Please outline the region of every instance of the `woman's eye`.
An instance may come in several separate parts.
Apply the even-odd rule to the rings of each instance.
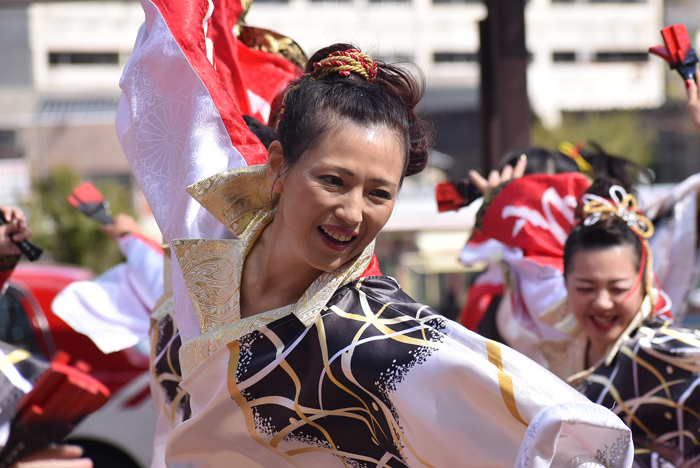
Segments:
[[[370,193],[374,196],[382,199],[389,200],[392,198],[392,194],[384,190],[375,190]]]
[[[625,293],[629,290],[625,288],[613,288],[611,291],[612,293],[617,295]]]
[[[342,186],[343,185],[343,181],[340,177],[334,176],[322,176],[321,179],[332,185],[338,186]]]

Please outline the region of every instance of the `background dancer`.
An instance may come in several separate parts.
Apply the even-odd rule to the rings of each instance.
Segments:
[[[32,233],[27,224],[26,218],[22,210],[16,207],[2,206],[0,211],[7,223],[0,226],[0,290],[4,293],[7,286],[7,282],[21,256],[21,252],[14,242],[30,239]],[[83,453],[82,447],[71,445],[61,445],[48,448],[31,455],[14,464],[10,468],[93,468],[92,460],[85,458],[80,458]]]
[[[7,285],[7,281],[11,275],[22,254],[19,248],[15,243],[24,240],[28,240],[32,234],[23,211],[16,207],[2,206],[0,210],[6,222],[0,225],[0,292],[4,295]]]
[[[585,346],[576,346],[574,353],[585,349],[583,371],[569,377],[569,381],[594,402],[613,408],[632,429],[636,447],[635,463],[643,468],[665,466],[664,459],[676,467],[692,466],[700,461],[700,447],[695,436],[700,429],[700,392],[698,388],[700,367],[700,335],[697,331],[679,328],[663,315],[664,294],[654,286],[652,267],[653,255],[647,241],[654,232],[653,224],[635,207],[636,200],[618,187],[612,187],[606,198],[586,196],[583,211],[583,222],[573,229],[567,240],[564,253],[564,267],[569,305],[587,342]]]
[[[510,325],[514,331],[510,336],[531,356],[574,385],[593,401],[613,409],[633,430],[637,447],[636,463],[642,467],[661,467],[660,452],[676,467],[696,459],[700,453],[693,437],[700,423],[696,410],[700,405],[700,392],[696,391],[700,340],[697,332],[675,327],[664,315],[671,309],[668,297],[654,284],[652,253],[648,242],[654,231],[653,225],[638,209],[635,198],[620,187],[602,179],[590,187],[575,173],[553,176],[528,176],[510,182],[501,187],[483,214],[482,231],[520,252],[511,251],[505,257],[514,281]],[[572,228],[567,222],[574,220],[573,200],[584,198],[580,213],[583,218]],[[538,225],[536,212],[549,221]],[[505,330],[510,326],[504,315],[500,319]],[[563,250],[561,235],[569,230]],[[524,330],[532,331],[526,341]],[[547,217],[548,208],[555,216]],[[536,193],[532,198],[523,193]]]

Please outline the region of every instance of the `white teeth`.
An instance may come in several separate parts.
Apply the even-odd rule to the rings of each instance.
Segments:
[[[609,325],[615,321],[616,317],[614,316],[607,316],[609,317],[601,316],[591,316],[592,320],[598,324],[604,326],[605,326]]]
[[[328,235],[334,239],[340,242],[346,242],[351,240],[353,236],[349,236],[343,235],[333,231],[330,231],[322,227],[320,228]]]

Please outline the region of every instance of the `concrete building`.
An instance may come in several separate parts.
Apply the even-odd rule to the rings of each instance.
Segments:
[[[557,125],[561,111],[657,107],[664,102],[664,64],[658,60],[649,60],[647,48],[660,41],[659,30],[664,26],[663,0],[629,1],[531,0],[526,7],[526,39],[531,58],[528,74],[528,89],[533,110],[548,124]],[[486,14],[486,8],[481,2],[465,0],[289,0],[256,3],[247,18],[250,24],[261,25],[285,32],[310,52],[333,41],[351,41],[383,58],[415,61],[426,73],[430,89],[425,105],[427,111],[441,113],[477,107],[479,32],[478,23]]]
[[[137,2],[75,2],[71,3],[43,3],[4,5],[0,7],[0,134],[0,195],[5,203],[17,201],[28,188],[30,175],[45,176],[53,166],[70,165],[86,178],[113,177],[128,181],[129,168],[121,152],[114,128],[114,119],[119,97],[118,81],[123,67],[130,54],[134,38],[144,18]]]
[[[119,97],[118,80],[143,17],[140,5],[134,1],[37,2],[0,7],[0,158],[13,159],[22,155],[38,175],[58,164],[71,164],[86,175],[126,173],[127,169],[110,126]],[[477,139],[479,21],[487,14],[484,4],[471,0],[257,0],[247,18],[249,23],[283,32],[296,40],[309,53],[333,41],[353,42],[385,61],[415,61],[425,73],[429,89],[423,105],[426,112],[434,117],[440,133],[439,149],[448,154],[475,162]],[[647,57],[646,47],[659,42],[664,13],[662,0],[630,1],[530,0],[526,10],[527,46],[532,58],[528,72],[531,108],[549,125],[557,125],[562,111],[657,107],[664,102],[664,63]]]

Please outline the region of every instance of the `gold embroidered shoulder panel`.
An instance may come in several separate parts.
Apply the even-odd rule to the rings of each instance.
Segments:
[[[172,242],[174,251],[178,259],[183,277],[203,334],[217,330],[231,322],[240,319],[240,281],[245,257],[255,238],[274,216],[274,211],[260,211],[252,215],[253,221],[238,239],[176,239]]]
[[[240,237],[259,211],[263,210],[272,211],[278,199],[278,194],[273,193],[267,182],[266,165],[257,165],[248,167],[235,169],[220,173],[196,183],[187,188],[188,193],[230,230],[235,236]]]

